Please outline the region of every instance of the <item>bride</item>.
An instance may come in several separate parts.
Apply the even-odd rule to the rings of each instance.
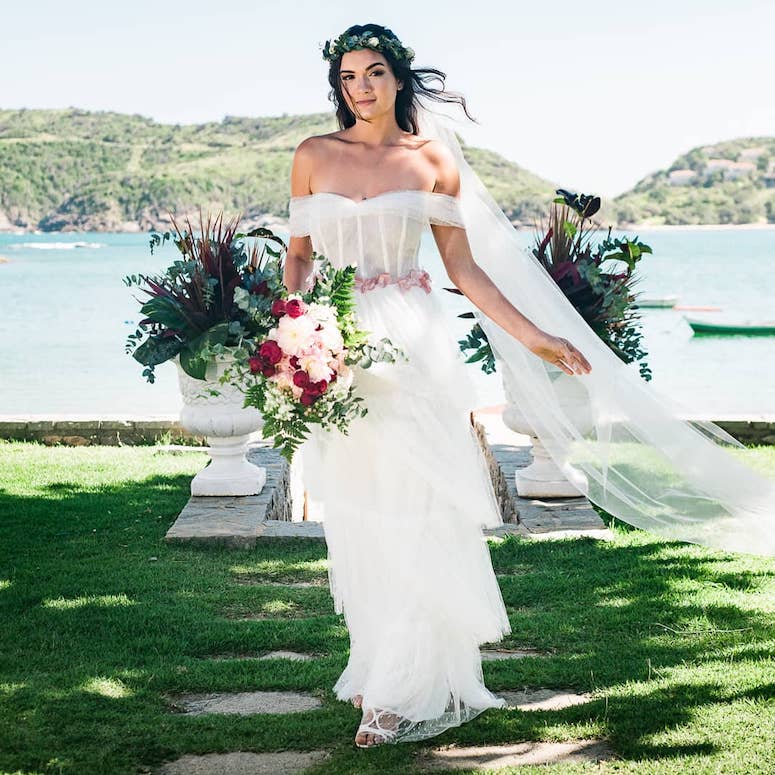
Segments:
[[[754,473],[721,446],[743,446],[713,423],[681,420],[684,408],[652,390],[598,339],[536,260],[517,243],[514,230],[464,158],[454,133],[422,100],[460,104],[468,116],[465,98],[443,91],[444,74],[432,68],[412,69],[413,52],[383,25],[355,25],[323,46],[340,131],[305,139],[296,149],[291,175],[290,236],[283,280],[291,293],[307,286],[314,278],[313,250],[338,267],[356,264],[356,309],[363,328],[404,348],[409,360],[357,369],[355,379],[369,411],[344,434],[315,430],[300,449],[306,490],[323,508],[330,588],[337,612],[344,615],[350,635],[350,658],[333,691],[364,711],[355,741],[361,747],[430,737],[505,703],[483,684],[479,646],[511,631],[481,527],[501,525],[500,508],[468,413],[477,399],[469,369],[445,320],[449,313],[418,259],[421,235],[429,223],[450,280],[469,298],[513,393],[558,466],[581,484],[589,499],[625,521],[667,537],[741,551],[775,554],[772,512],[775,483]]]

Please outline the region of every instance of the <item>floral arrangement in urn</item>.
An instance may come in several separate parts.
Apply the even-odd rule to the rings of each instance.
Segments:
[[[652,252],[651,248],[636,238],[612,238],[610,226],[607,236],[595,245],[592,239],[593,233],[601,227],[590,219],[600,209],[600,197],[575,193],[558,188],[559,197],[553,200],[548,219],[537,232],[532,253],[541,263],[574,307],[605,344],[626,363],[637,361],[641,376],[647,381],[651,379],[651,371],[645,360],[647,354],[642,346],[639,313],[634,288],[640,278],[635,273],[636,265],[643,255]],[[495,371],[495,358],[484,332],[477,322],[464,340],[458,341],[463,352],[474,350],[466,362],[482,361],[482,370],[489,374]],[[602,264],[610,261],[619,262],[619,267],[612,270]],[[475,318],[473,311],[457,316],[463,318]],[[452,293],[461,293],[457,288],[447,288]]]
[[[357,392],[352,367],[367,368],[377,361],[393,362],[407,355],[386,338],[371,344],[368,331],[360,329],[354,306],[355,264],[336,270],[324,256],[313,252],[312,260],[318,262],[311,289],[290,294],[283,281],[285,243],[267,228],[257,228],[245,234],[237,233],[238,217],[224,225],[222,213],[203,222],[200,212],[200,233],[196,237],[189,221],[183,231],[171,216],[174,232],[151,232],[151,250],[172,239],[182,256],[157,276],[133,275],[123,279],[128,286],[136,285],[150,297],[140,307],[144,317],[127,341],[126,351],[146,367],[142,374],[153,383],[155,366],[176,357],[187,376],[204,381],[214,361],[228,362],[217,378],[218,385],[239,390],[244,395],[244,406],[259,409],[263,417],[262,433],[289,460],[309,433],[311,422],[346,433],[350,421],[368,412]],[[217,387],[203,381],[206,391],[213,396],[221,394]],[[264,241],[260,251],[257,242],[249,249],[245,241],[251,237]]]

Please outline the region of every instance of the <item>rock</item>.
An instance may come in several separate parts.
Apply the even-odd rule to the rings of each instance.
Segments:
[[[502,691],[497,694],[507,700],[507,708],[517,708],[525,711],[544,710],[556,710],[575,705],[591,702],[592,698],[589,694],[576,694],[561,690],[538,688],[540,689],[527,689],[519,691]]]
[[[597,739],[582,739],[570,742],[526,742],[502,745],[462,747],[450,746],[433,750],[419,756],[417,762],[425,771],[455,769],[477,770],[482,769],[493,770],[512,766],[578,762],[597,762],[618,758],[605,741]]]
[[[184,713],[189,715],[222,714],[235,714],[242,715],[295,713],[308,711],[322,706],[321,700],[311,694],[286,691],[256,691],[252,692],[185,694],[170,699],[175,706],[182,706]]]
[[[296,775],[323,761],[330,754],[322,749],[304,752],[284,751],[264,753],[242,752],[234,752],[222,754],[214,753],[202,755],[186,755],[175,761],[164,764],[158,771],[158,775]]]

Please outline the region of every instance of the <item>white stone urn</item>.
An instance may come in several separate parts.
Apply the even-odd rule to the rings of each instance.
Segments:
[[[259,410],[253,407],[243,407],[244,394],[229,384],[219,384],[218,379],[235,359],[230,355],[218,356],[208,364],[205,380],[194,379],[184,371],[177,356],[174,360],[178,371],[179,383],[184,405],[180,414],[180,425],[190,433],[207,437],[211,462],[192,479],[191,494],[195,496],[243,496],[260,494],[266,482],[266,469],[248,461],[246,456],[250,435],[263,428],[263,419]],[[208,389],[217,390],[221,395],[209,395]]]
[[[526,467],[515,472],[515,485],[519,496],[536,498],[575,497],[582,495],[587,491],[586,475],[574,468],[569,478],[559,468],[534,430],[529,417],[518,404],[515,397],[516,391],[510,386],[513,375],[506,364],[502,362],[502,380],[507,405],[502,415],[505,426],[518,433],[527,435],[531,438],[533,461]],[[546,364],[547,371],[564,409],[582,429],[591,429],[592,421],[587,392],[573,377],[557,380],[564,373],[561,369],[550,364]]]

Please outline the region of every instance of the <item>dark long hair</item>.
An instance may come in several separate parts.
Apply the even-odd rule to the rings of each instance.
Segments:
[[[421,96],[440,102],[460,104],[467,117],[476,123],[479,123],[469,114],[464,95],[444,90],[446,73],[434,68],[412,68],[406,60],[396,60],[390,51],[380,51],[395,76],[403,85],[396,95],[395,108],[395,118],[400,128],[416,135],[419,131],[417,119],[417,98]],[[335,104],[337,119],[340,129],[348,128],[356,124],[356,117],[348,106],[341,84],[340,71],[342,55],[330,60],[328,79],[330,87],[329,100]],[[349,35],[360,35],[367,31],[400,41],[391,29],[376,24],[352,25],[342,34]],[[428,84],[437,80],[441,86],[437,89]]]

